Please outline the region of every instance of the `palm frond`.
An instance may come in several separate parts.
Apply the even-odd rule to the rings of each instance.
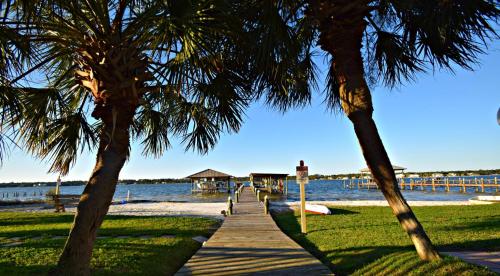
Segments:
[[[385,80],[384,81],[386,85],[392,87],[400,83],[405,80],[410,80],[415,78],[415,74],[420,71],[423,71],[423,61],[413,54],[410,46],[404,43],[402,37],[396,34],[380,31],[377,34],[377,39],[375,43],[375,51],[372,62],[377,65],[378,78]]]
[[[300,107],[310,103],[312,91],[317,89],[316,77],[317,73],[313,58],[314,41],[317,37],[317,32],[309,18],[304,17],[304,4],[300,2],[278,1],[251,1],[243,11],[241,16],[245,19],[246,43],[243,48],[248,52],[241,54],[249,58],[251,77],[255,79],[254,93],[257,99],[264,96],[267,104],[281,111],[285,111],[291,107]]]
[[[333,63],[333,58],[330,58],[329,65],[329,70],[327,76],[325,89],[324,89],[323,93],[325,96],[323,103],[327,104],[326,105],[328,110],[336,112],[340,112],[341,108],[340,89],[340,85],[337,80]]]
[[[396,27],[402,38],[402,43],[413,47],[413,55],[440,68],[452,69],[453,63],[467,69],[471,69],[471,65],[477,62],[478,54],[483,53],[487,41],[498,37],[492,25],[498,22],[500,15],[499,2],[491,0],[472,0],[450,1],[425,0],[421,1],[389,1],[399,22]]]
[[[136,130],[136,136],[140,137],[144,137],[141,142],[143,149],[143,154],[147,156],[151,155],[157,158],[159,157],[167,150],[171,147],[170,140],[170,130],[171,128],[169,120],[169,114],[155,110],[149,106],[145,106],[138,114],[134,122],[134,127]]]

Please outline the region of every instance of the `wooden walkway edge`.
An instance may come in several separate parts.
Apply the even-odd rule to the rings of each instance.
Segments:
[[[263,206],[259,203],[249,187],[245,188],[240,197],[240,202],[234,205],[233,215],[226,218],[221,226],[214,234],[175,275],[333,275],[329,269],[317,259],[282,232],[278,227],[270,215],[264,214]]]

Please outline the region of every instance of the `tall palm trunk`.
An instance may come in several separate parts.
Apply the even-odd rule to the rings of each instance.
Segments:
[[[333,67],[336,80],[339,85],[340,99],[343,110],[352,122],[366,162],[376,182],[402,227],[410,237],[420,258],[424,260],[432,260],[440,258],[427,235],[408,204],[399,190],[398,183],[390,161],[372,117],[373,109],[370,91],[364,77],[363,61],[361,53],[362,39],[366,25],[362,14],[357,18],[345,20],[345,25],[337,16],[335,24],[321,25],[320,29],[321,33],[319,42],[322,48],[333,56]]]
[[[57,275],[90,275],[90,262],[92,254],[93,245],[96,238],[96,232],[102,223],[111,203],[120,172],[128,156],[129,148],[130,144],[129,139],[129,128],[132,123],[135,108],[127,107],[112,107],[97,106],[93,114],[94,117],[101,119],[104,125],[100,135],[100,140],[96,163],[94,170],[83,192],[79,202],[72,227],[56,269],[50,274]]]

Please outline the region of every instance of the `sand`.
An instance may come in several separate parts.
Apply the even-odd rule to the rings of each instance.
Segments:
[[[201,203],[167,202],[156,202],[152,203],[132,203],[111,205],[108,214],[113,215],[151,216],[186,216],[209,217],[220,219],[224,218],[220,211],[227,209],[227,203]],[[388,206],[387,202],[382,200],[359,200],[355,201],[308,201],[307,204],[316,204],[332,206]],[[407,201],[412,206],[432,206],[461,205],[490,204],[488,202],[474,201]],[[0,211],[18,211],[29,212],[54,211],[50,206],[38,205],[26,205],[22,206],[11,206],[7,207],[1,206]],[[278,211],[285,211],[299,208],[299,202],[271,202],[271,209]],[[76,208],[65,208],[68,213],[75,212]]]

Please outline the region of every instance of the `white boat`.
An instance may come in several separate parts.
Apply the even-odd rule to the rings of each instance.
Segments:
[[[306,203],[305,210],[307,213],[320,214],[330,215],[331,213],[331,212],[326,206],[322,205],[318,205],[307,204]]]
[[[475,201],[492,202],[500,202],[500,196],[477,196],[477,197],[469,199],[469,201]]]

